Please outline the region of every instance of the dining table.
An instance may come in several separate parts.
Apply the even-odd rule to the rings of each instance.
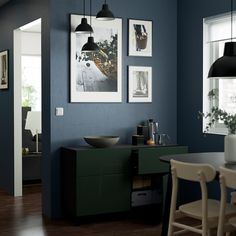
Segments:
[[[170,163],[171,159],[187,163],[204,164],[209,164],[215,168],[218,175],[219,173],[219,168],[222,166],[234,170],[236,170],[236,163],[226,163],[224,159],[224,152],[206,152],[202,153],[191,153],[181,154],[169,155],[161,156],[160,159],[163,162],[171,164]],[[162,232],[161,236],[167,236],[168,232],[169,219],[170,209],[171,198],[172,188],[171,168],[169,168],[168,179],[166,194],[164,208],[163,220],[162,225]]]

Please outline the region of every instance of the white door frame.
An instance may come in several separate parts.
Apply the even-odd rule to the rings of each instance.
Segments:
[[[22,124],[22,113],[21,104],[22,98],[21,89],[22,85],[21,70],[21,31],[21,29],[14,30],[14,84],[14,138],[14,196],[22,196],[23,190],[22,192],[23,187],[22,178]]]
[[[14,91],[14,196],[22,196],[23,192],[23,182],[22,173],[23,175],[22,166],[22,65],[21,59],[22,53],[22,30],[31,27],[36,24],[41,23],[41,18],[38,19],[27,24],[15,30],[13,35],[14,37],[13,41],[14,41],[14,69],[13,79]],[[41,79],[42,81],[42,76]]]

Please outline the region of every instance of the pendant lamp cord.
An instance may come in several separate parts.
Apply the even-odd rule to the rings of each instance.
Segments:
[[[233,35],[233,0],[231,0],[231,41],[232,43]]]
[[[84,15],[84,19],[85,17],[85,0],[84,1],[83,9]]]
[[[90,0],[90,24],[92,27],[92,0]],[[91,30],[90,32],[90,37],[91,35]]]
[[[106,0],[105,0],[105,4],[106,4]]]

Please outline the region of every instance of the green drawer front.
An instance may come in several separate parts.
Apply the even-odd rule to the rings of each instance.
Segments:
[[[83,176],[102,175],[106,174],[110,174],[129,173],[130,169],[130,161],[131,149],[90,149],[92,150],[78,151],[77,154],[77,159],[76,163],[77,167],[77,177]]]
[[[188,152],[188,148],[184,146],[177,146],[175,147],[167,147],[151,148],[147,148],[139,149],[138,158],[138,174],[150,174],[161,173],[165,173],[169,171],[169,166],[167,163],[161,162],[159,158],[160,156],[176,154],[186,153]]]
[[[76,216],[96,215],[97,214],[117,212],[124,211],[130,211],[131,195],[131,183],[128,176],[120,174],[113,174],[115,175],[94,176],[82,177],[78,178],[77,198],[76,199],[77,205],[76,212]]]

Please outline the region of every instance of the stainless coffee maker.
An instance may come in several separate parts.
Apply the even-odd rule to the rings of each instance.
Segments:
[[[149,145],[153,145],[158,144],[157,136],[158,132],[158,122],[156,122],[152,119],[149,119],[147,123],[149,124],[147,124],[148,128],[148,137],[147,144]]]

